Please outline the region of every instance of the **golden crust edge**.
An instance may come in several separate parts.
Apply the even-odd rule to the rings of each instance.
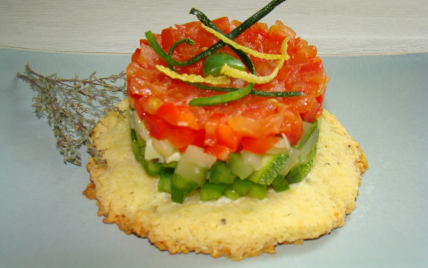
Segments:
[[[107,224],[117,224],[120,230],[128,234],[134,234],[141,237],[146,238],[161,251],[168,251],[172,254],[182,253],[187,254],[191,252],[207,254],[215,258],[223,257],[227,257],[235,261],[239,261],[250,257],[254,257],[264,253],[276,254],[275,246],[283,244],[294,244],[299,245],[303,244],[304,240],[314,240],[330,233],[334,230],[344,225],[345,216],[349,214],[355,209],[355,205],[350,209],[345,210],[341,221],[335,221],[330,230],[315,237],[302,238],[294,241],[283,241],[274,245],[266,243],[261,249],[250,249],[239,255],[233,255],[229,248],[225,247],[219,249],[212,246],[207,247],[203,249],[199,247],[192,247],[182,243],[178,243],[172,239],[170,240],[158,239],[154,236],[150,235],[150,227],[145,225],[142,221],[134,221],[126,217],[122,214],[117,214],[109,213],[110,209],[106,207],[98,201],[96,195],[96,186],[94,182],[97,177],[102,173],[102,170],[106,168],[96,163],[94,159],[90,158],[86,167],[90,175],[90,182],[82,193],[89,199],[96,199],[98,208],[98,216],[104,216],[103,222]],[[350,136],[355,144],[359,157],[355,162],[355,167],[360,171],[358,184],[361,185],[361,176],[369,167],[367,159],[359,143]],[[107,118],[114,116],[119,116],[112,110],[107,116],[101,119],[94,129],[91,138],[96,139],[108,130],[104,123]],[[331,113],[332,118],[338,122],[337,118]],[[140,211],[141,214],[149,213],[145,211]],[[106,161],[105,165],[109,164]]]

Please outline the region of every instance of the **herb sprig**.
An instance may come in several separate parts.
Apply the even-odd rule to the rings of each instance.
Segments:
[[[30,86],[37,94],[33,99],[33,106],[38,117],[46,117],[49,123],[53,128],[54,134],[56,138],[56,147],[64,157],[64,163],[68,162],[76,165],[81,166],[81,155],[78,150],[84,144],[88,147],[88,151],[97,162],[102,164],[101,157],[102,152],[96,149],[90,136],[93,128],[96,123],[96,119],[100,118],[109,111],[113,110],[122,115],[122,111],[113,106],[120,101],[118,94],[126,95],[126,75],[123,71],[117,75],[111,75],[107,77],[100,78],[96,77],[96,72],[92,73],[89,78],[81,79],[76,75],[73,79],[65,79],[54,74],[47,76],[42,75],[32,70],[28,64],[25,65],[25,74],[18,73],[17,77],[30,84]],[[123,81],[122,85],[117,84]]]

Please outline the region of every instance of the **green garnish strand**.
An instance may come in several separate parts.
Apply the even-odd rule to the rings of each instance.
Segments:
[[[233,88],[229,88],[229,93],[214,96],[197,98],[192,99],[189,104],[193,106],[208,106],[221,104],[237,100],[246,96],[252,91],[254,84],[250,83],[244,87],[239,89]],[[168,55],[171,56],[175,48],[182,43],[193,44],[193,40],[189,39],[190,38],[186,38],[178,41],[173,44],[169,50]],[[255,70],[254,66],[248,56],[244,53],[240,53],[240,56],[245,59],[248,58],[245,62],[251,63],[251,65],[247,67],[253,71],[254,74]],[[196,87],[201,88],[207,87],[200,84],[194,83],[188,83]],[[220,32],[225,35],[224,33],[213,24],[212,24],[215,30]],[[171,64],[169,68],[174,71],[176,71]],[[212,88],[222,89],[223,88],[211,87]],[[242,52],[237,50],[236,50],[238,52]]]
[[[298,91],[290,92],[270,92],[253,90],[254,84],[250,83],[246,86],[240,89],[234,88],[227,88],[208,86],[195,83],[188,83],[194,86],[203,89],[208,90],[225,91],[230,93],[207,97],[195,98],[191,100],[189,104],[193,106],[205,106],[223,104],[229,102],[231,102],[244,97],[249,94],[268,97],[291,97],[304,95],[303,93]],[[221,29],[220,29],[202,12],[194,8],[189,13],[196,15],[199,20],[205,25],[228,37]],[[243,52],[230,46],[233,51],[238,55],[250,71],[255,75],[255,68],[250,58]],[[176,47],[184,42],[191,45],[193,44],[193,40],[187,38],[178,41],[171,46],[167,55],[172,60],[172,53]],[[168,63],[170,69],[174,71],[173,64]],[[268,6],[275,2],[279,3],[284,1],[273,1]],[[255,17],[260,11],[251,17]],[[245,24],[250,20],[246,20]]]
[[[270,91],[272,92],[266,91],[256,90],[252,90],[249,94],[251,95],[265,97],[295,97],[304,96],[304,93],[299,91],[278,92]],[[201,89],[208,90],[218,91],[229,92],[239,90],[236,88],[218,87],[210,86],[199,84],[192,84],[192,85]]]
[[[195,106],[205,106],[212,105],[221,104],[237,100],[244,97],[249,94],[261,96],[289,97],[296,96],[300,96],[304,95],[301,91],[287,92],[270,92],[253,90],[254,84],[250,83],[248,85],[240,89],[232,88],[225,88],[208,86],[197,84],[199,85],[194,85],[202,89],[214,90],[223,91],[233,91],[226,94],[200,98],[195,98],[191,100],[189,104]],[[202,12],[198,10],[193,8],[190,13],[196,15],[199,20],[205,25],[209,27],[226,36],[228,36],[220,29]],[[255,75],[255,69],[253,64],[250,58],[245,53],[230,46],[234,50],[249,69]]]
[[[212,22],[204,13],[199,10],[192,8],[192,9],[189,14],[192,14],[196,16],[204,25],[213,29],[225,36],[228,37],[233,31],[228,35],[227,35]],[[232,46],[229,46],[239,57],[247,67],[249,69],[251,73],[255,74],[255,68],[253,63],[247,54],[242,51],[237,49]]]
[[[304,93],[299,91],[279,92],[270,92],[266,91],[252,90],[249,94],[257,96],[270,97],[289,97],[304,96]],[[194,8],[193,7],[190,13],[197,16],[198,19],[205,25],[221,33],[226,36],[205,14],[201,11]],[[230,46],[231,49],[236,53],[237,53],[240,58],[253,74],[255,73],[254,65],[248,55],[241,51]],[[207,90],[226,91],[234,91],[238,89],[234,88],[227,88],[217,87],[195,84],[196,87]]]
[[[226,91],[230,93],[225,94],[207,97],[195,98],[191,100],[189,104],[195,106],[207,106],[221,104],[239,99],[247,95],[251,92],[254,85],[255,84],[251,84],[251,83],[241,89],[233,88],[209,87],[209,90]],[[171,56],[175,48],[182,43],[193,44],[193,40],[189,39],[190,38],[186,38],[178,41],[173,44],[169,50],[168,55]],[[194,83],[188,83],[194,86],[199,88],[208,89],[205,85]],[[174,71],[176,71],[172,65],[169,65],[169,68]],[[253,73],[255,70],[253,65],[252,65],[248,67],[253,69]],[[248,57],[244,52],[243,54]],[[250,59],[251,65],[252,63]]]
[[[231,92],[225,93],[227,94],[216,95],[208,97],[193,98],[189,103],[190,105],[195,106],[208,106],[222,104],[240,99],[246,96],[252,91],[254,84],[250,83],[244,87],[241,88]]]
[[[207,90],[223,91],[230,92],[226,94],[207,97],[195,98],[191,100],[189,104],[193,106],[206,106],[222,104],[229,102],[231,102],[244,97],[249,94],[268,97],[288,97],[301,96],[305,95],[301,91],[287,92],[272,92],[253,90],[254,84],[249,84],[241,89],[233,88],[214,87],[195,83],[188,83],[196,87]],[[196,9],[192,9],[191,13],[197,16],[202,23],[207,26],[226,36],[228,36],[220,29],[202,12]],[[255,70],[254,65],[248,55],[241,51],[231,47],[238,55],[250,71],[254,74]],[[174,49],[180,44],[185,42],[188,44],[193,44],[192,40],[182,39],[173,44],[170,49],[168,54],[171,58]],[[171,64],[169,66],[171,70],[176,71]]]
[[[247,85],[239,89],[234,89],[236,90],[225,94],[206,97],[194,98],[188,103],[193,106],[206,106],[222,104],[234,101],[242,98],[248,95],[253,90],[254,84],[249,82]],[[248,55],[241,51],[234,48],[230,46],[234,52],[238,55],[251,72],[255,75],[255,69],[254,65]],[[210,27],[223,35],[228,36],[220,29],[200,11],[198,13],[203,15],[204,20],[207,26]],[[196,10],[195,8],[191,10]],[[197,15],[198,19],[200,17]]]
[[[147,40],[149,44],[156,53],[165,61],[169,64],[175,66],[181,67],[186,66],[193,64],[202,59],[212,54],[212,53],[226,45],[222,40],[218,42],[203,52],[194,57],[188,61],[180,62],[173,59],[165,52],[156,40],[152,32],[148,30],[145,34]],[[235,29],[228,34],[227,37],[232,40],[239,36],[242,33],[269,13],[278,5],[286,0],[274,0],[254,14]],[[196,9],[192,9],[189,13],[195,12]]]
[[[168,56],[171,57],[173,52],[177,46],[183,43],[190,44],[188,45],[193,45],[194,43],[195,42],[191,39],[189,38],[185,38],[176,42],[172,45],[171,46],[169,51]],[[172,65],[168,64],[168,66],[171,70],[175,71]]]

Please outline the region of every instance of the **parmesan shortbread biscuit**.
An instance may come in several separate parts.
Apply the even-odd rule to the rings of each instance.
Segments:
[[[169,194],[157,192],[158,179],[148,176],[139,162],[135,160],[131,145],[128,101],[126,100],[117,105],[124,113],[124,117],[112,111],[97,123],[92,135],[96,148],[103,151],[103,158],[107,163],[104,167],[97,165],[91,158],[87,166],[90,173],[91,181],[84,193],[90,199],[96,198],[99,209],[99,215],[104,217],[104,223],[116,223],[123,232],[144,237],[161,250],[167,250],[171,253],[187,253],[191,251],[210,254],[214,257],[226,256],[234,260],[255,256],[264,252],[275,253],[275,246],[279,244],[300,244],[306,239],[315,239],[343,225],[345,216],[355,209],[361,175],[368,167],[367,161],[358,143],[353,140],[334,116],[324,110],[321,121],[317,153],[314,165],[303,182],[291,185],[291,190],[279,193],[269,190],[264,201],[246,197],[233,201],[223,197],[216,201],[205,202],[199,201],[199,195],[195,194],[185,199],[184,205],[171,202]]]

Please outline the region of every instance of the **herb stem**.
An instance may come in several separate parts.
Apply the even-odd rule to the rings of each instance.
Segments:
[[[64,163],[68,162],[77,165],[81,165],[81,156],[78,150],[83,144],[86,144],[89,152],[99,164],[103,164],[101,157],[102,152],[96,149],[90,136],[95,123],[95,119],[99,118],[109,110],[113,110],[121,114],[123,112],[113,105],[121,100],[113,94],[120,93],[126,94],[126,86],[116,86],[115,83],[120,80],[126,81],[125,73],[121,72],[120,74],[102,78],[96,78],[94,72],[88,79],[78,79],[78,77],[71,79],[64,79],[55,75],[44,76],[32,70],[28,64],[25,67],[25,75],[18,73],[17,77],[30,84],[30,86],[37,94],[33,99],[33,105],[37,116],[46,116],[48,122],[53,128],[57,143],[57,148],[64,157]],[[105,109],[100,113],[94,103],[97,103]]]

